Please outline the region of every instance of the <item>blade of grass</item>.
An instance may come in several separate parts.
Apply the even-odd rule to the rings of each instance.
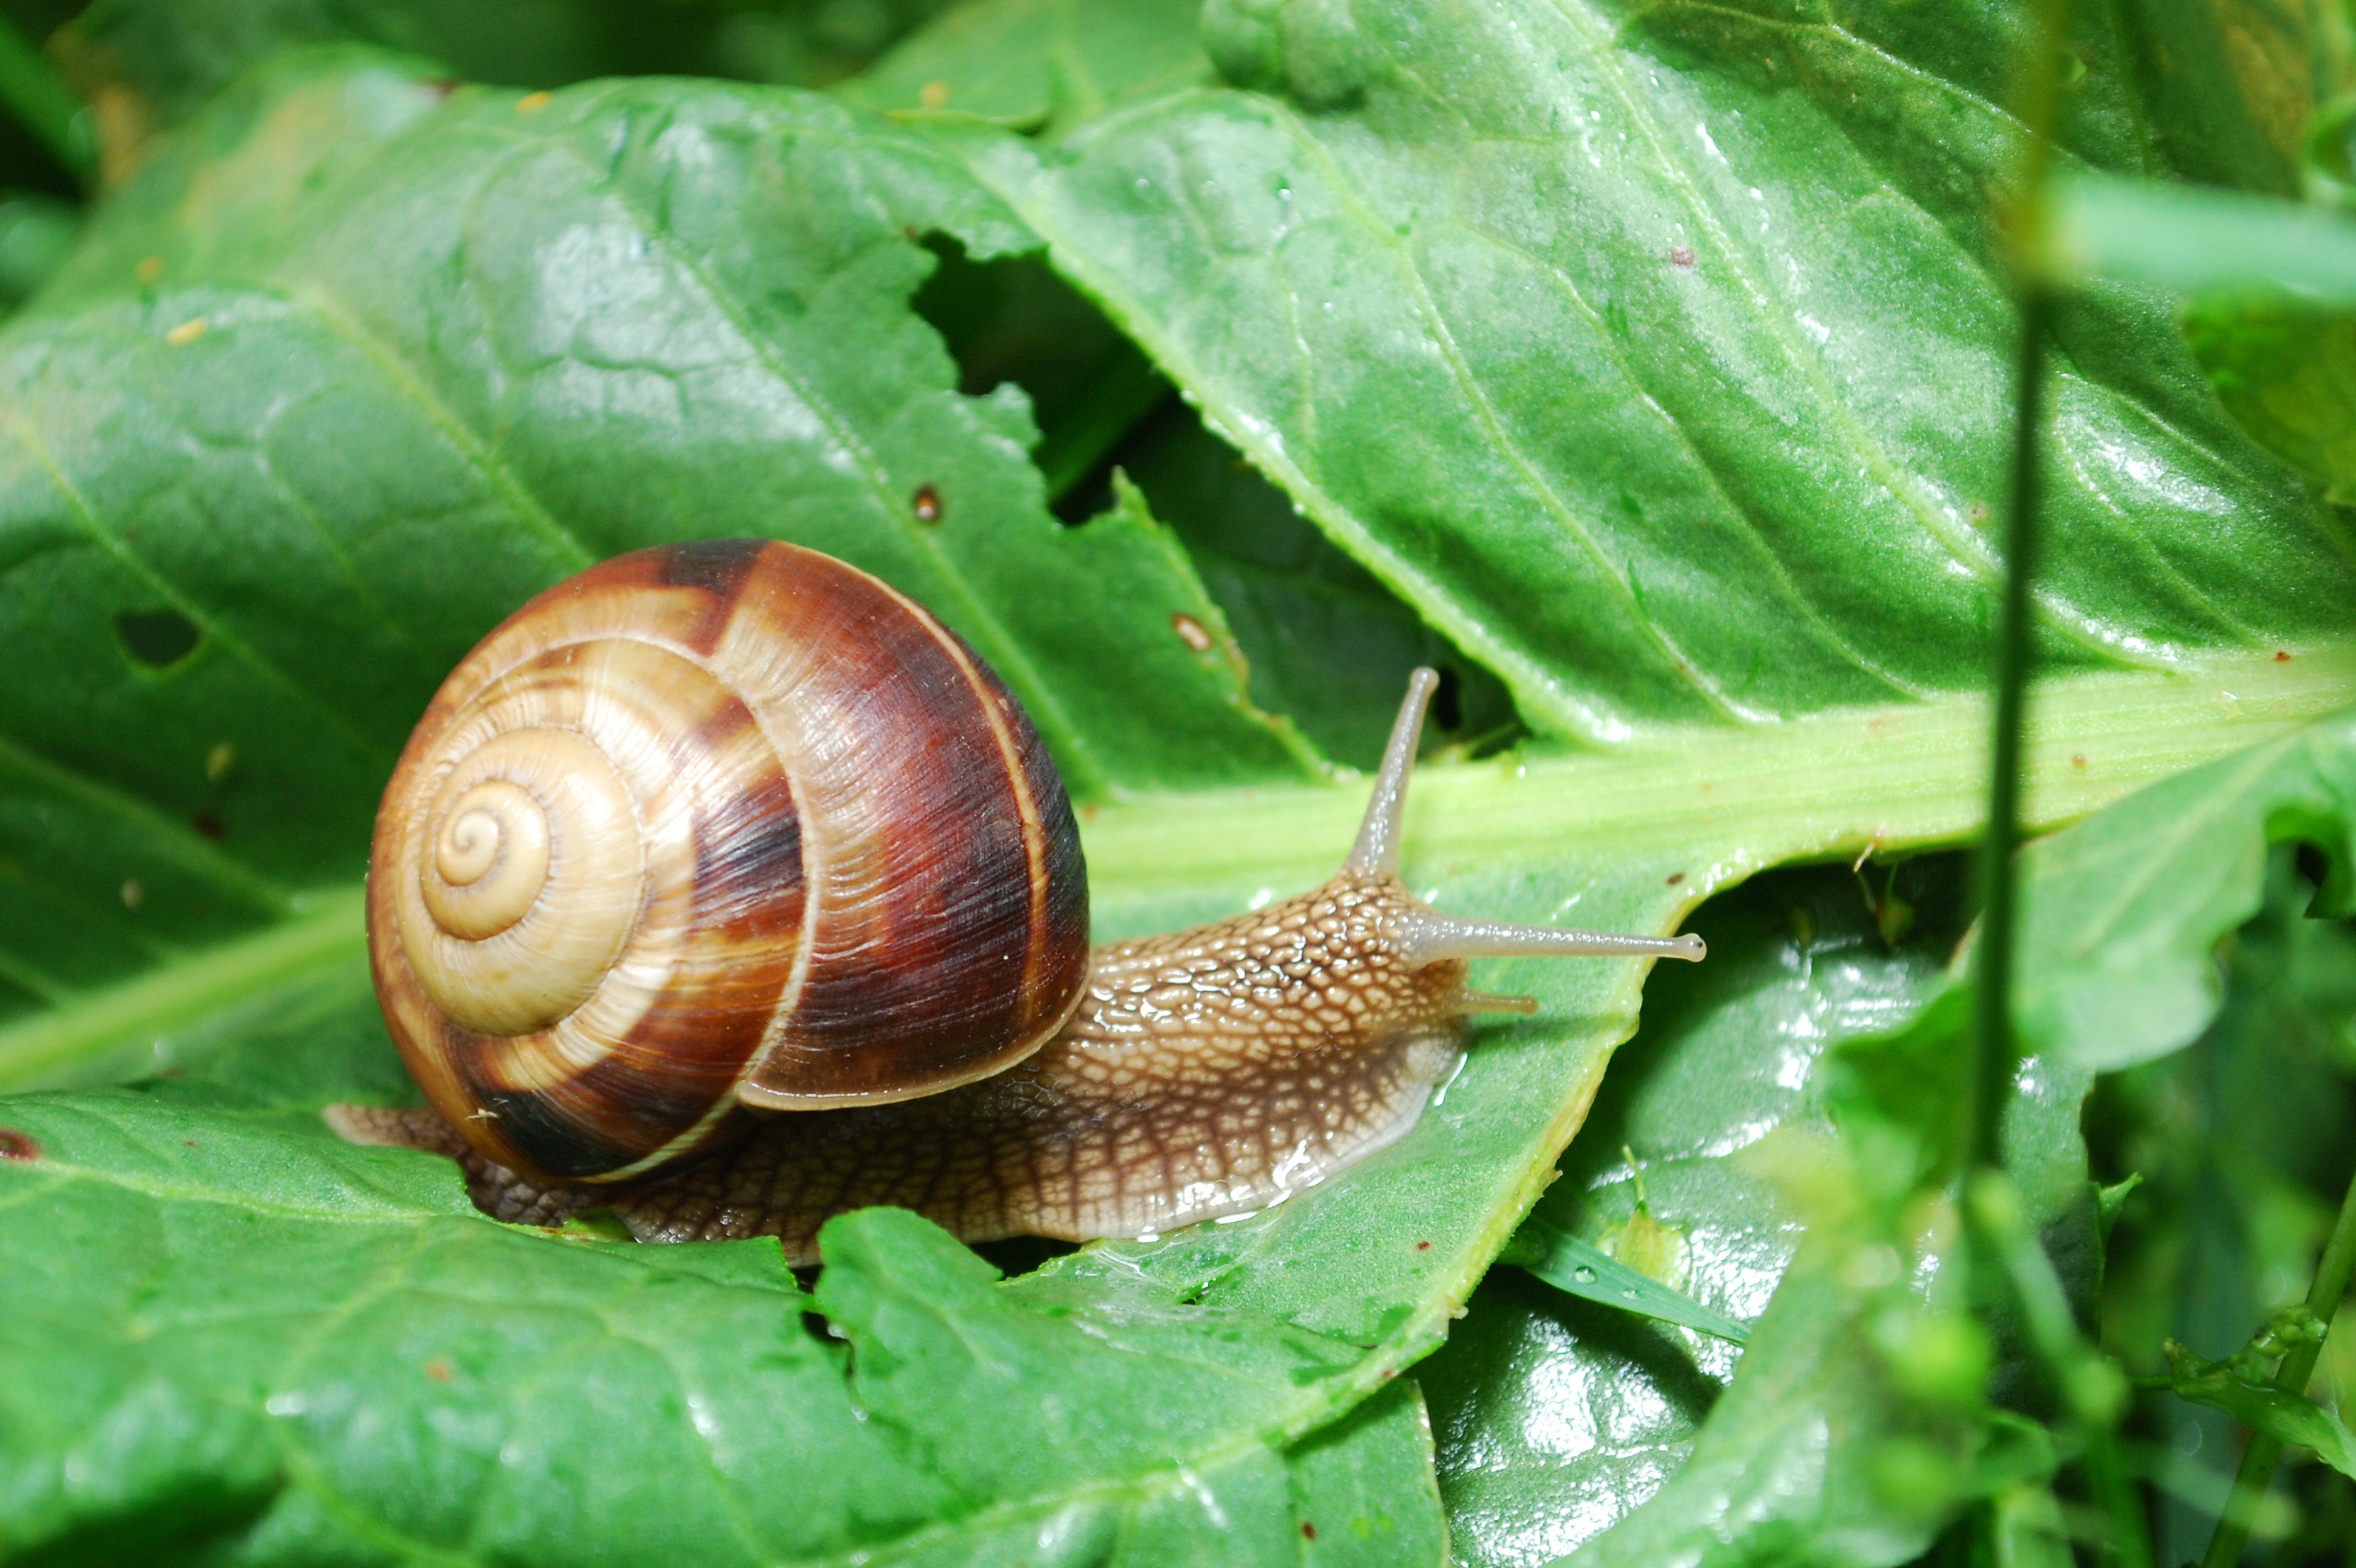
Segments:
[[[2051,283],[2064,285],[2101,276],[2147,283],[2182,293],[2251,287],[2284,290],[2319,305],[2356,302],[2356,222],[2333,210],[2266,197],[2079,173],[2055,183],[2040,267]]]
[[[1634,1269],[1592,1245],[1534,1216],[1524,1222],[1502,1257],[1570,1295],[1707,1334],[1740,1346],[1748,1345],[1747,1328]]]

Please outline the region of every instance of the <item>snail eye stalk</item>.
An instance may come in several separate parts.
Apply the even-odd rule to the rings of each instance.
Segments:
[[[1690,933],[1665,939],[1467,919],[1420,907],[1403,917],[1398,934],[1402,956],[1412,965],[1483,957],[1542,955],[1623,957],[1644,956],[1700,961],[1708,951],[1700,937]],[[1344,873],[1397,876],[1408,787],[1430,702],[1440,683],[1435,670],[1417,668],[1392,731],[1356,840],[1344,868]],[[1526,998],[1480,997],[1480,1009],[1525,1010]]]

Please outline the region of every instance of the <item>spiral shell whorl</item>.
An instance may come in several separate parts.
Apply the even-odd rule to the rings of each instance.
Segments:
[[[970,1081],[1035,1051],[1076,1005],[1087,961],[1086,884],[1070,809],[1035,733],[988,668],[922,609],[841,562],[779,543],[711,541],[620,557],[550,590],[511,617],[453,672],[411,739],[380,809],[369,877],[370,948],[378,991],[397,1044],[436,1110],[487,1158],[534,1177],[617,1180],[673,1161],[727,1132],[739,1098],[787,1106],[882,1103]]]
[[[420,982],[451,1019],[479,1033],[518,1036],[554,1025],[587,1000],[614,965],[639,912],[647,875],[640,825],[630,788],[595,741],[570,731],[533,728],[498,732],[457,760],[416,827],[418,901],[403,907],[403,935]]]

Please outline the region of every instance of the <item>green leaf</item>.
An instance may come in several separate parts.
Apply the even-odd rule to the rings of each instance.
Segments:
[[[1231,911],[1330,873],[1363,791],[1301,780],[1302,748],[1251,709],[1232,645],[1196,648],[1172,617],[1216,620],[1183,556],[1135,502],[1073,533],[1049,518],[1021,396],[960,397],[943,345],[907,308],[941,239],[985,265],[1040,240],[971,170],[1033,216],[1105,225],[1054,234],[1056,258],[1326,528],[1510,681],[1536,724],[1648,741],[1600,759],[1522,755],[1434,771],[1416,797],[1408,873],[1443,904],[1485,913],[1665,932],[1705,894],[1777,861],[1956,840],[1977,824],[1986,709],[1973,692],[1987,559],[1909,531],[1944,518],[1965,545],[2003,394],[1975,176],[1942,197],[1838,117],[1873,94],[1819,75],[1794,95],[1761,87],[1694,16],[1677,45],[1604,13],[1457,17],[1458,45],[1372,10],[1359,41],[1304,6],[1269,35],[1291,101],[1215,86],[1135,97],[1028,144],[972,120],[891,123],[833,102],[675,81],[598,85],[543,101],[434,85],[383,66],[283,61],[161,148],[37,307],[0,336],[0,382],[23,455],[0,472],[6,802],[0,835],[10,1002],[0,1073],[90,1072],[114,1051],[166,1054],[192,1077],[145,1100],[298,1187],[320,1135],[298,1114],[337,1079],[394,1093],[357,983],[350,884],[383,764],[441,670],[500,612],[581,560],[663,537],[780,531],[872,564],[969,633],[1033,706],[1077,788],[1105,934]],[[1399,1406],[1369,1403],[1433,1344],[1534,1198],[1637,1011],[1639,966],[1518,965],[1476,977],[1541,1001],[1533,1022],[1491,1031],[1410,1138],[1270,1214],[1079,1253],[1006,1288],[930,1233],[870,1217],[836,1232],[844,1274],[822,1276],[893,1438],[981,1498],[1099,1461],[1066,1416],[1159,1397],[1184,1471],[1094,1472],[1116,1511],[1070,1514],[1077,1551],[1104,1520],[1144,1556],[1194,1552],[1225,1518],[1241,1552],[1301,1552],[1312,1485],[1376,1538],[1385,1496],[1403,1541],[1436,1540],[1397,1442],[1337,1480],[1305,1477],[1325,1426],[1355,1407],[1393,1435]],[[2092,309],[2056,441],[2080,505],[2050,616],[2062,676],[2040,693],[2030,817],[2048,826],[2349,701],[2344,539],[2308,492],[2239,441],[2159,318],[2128,299]],[[1880,1551],[1922,1539],[1922,1518],[1885,1498],[1887,1461],[1951,1467],[1985,1431],[1948,1410],[1922,1447],[1846,1445],[1807,1491],[1809,1399],[1846,1399],[1868,1435],[1918,1417],[1921,1393],[1887,1380],[1881,1318],[1827,1254],[1770,1309],[1745,1374],[1704,1427],[1684,1516],[1656,1510],[1627,1540],[1688,1549],[1733,1506],[1764,1542],[1814,1507]],[[1771,183],[1849,360],[1797,347],[1798,318],[1711,275],[1687,312],[1637,219],[1675,210],[1737,234],[1742,180],[1814,136],[1836,149]],[[99,1500],[55,1530],[244,1531],[266,1477],[251,1431],[178,1418],[121,1424],[153,1454],[154,1506]],[[1690,146],[1589,181],[1549,112],[1589,101],[1601,80],[1641,129],[1698,103],[1743,160],[1714,173]],[[1327,202],[1282,257],[1351,311],[1337,331],[1271,315],[1254,158],[1272,144],[1308,155],[1295,197]],[[1627,266],[1635,371],[1574,355],[1622,346],[1533,310],[1515,277]],[[1162,233],[1120,157],[1183,145],[1219,183],[1184,193],[1207,232]],[[860,1525],[984,1519],[879,1463],[844,1484]],[[1544,220],[1582,202],[1525,272],[1434,271],[1492,257],[1462,217]],[[1698,676],[1750,696],[1751,725],[1643,648],[1660,624],[1709,632]],[[763,1449],[751,1538],[760,1536],[831,1434]],[[535,1430],[626,1414],[679,1437],[680,1403],[647,1383]],[[1333,204],[1376,188],[1371,212],[1466,197],[1449,221],[1388,238]],[[1466,388],[1505,392],[1543,429],[1467,440]],[[308,1009],[326,1061],[273,1070],[252,1050]],[[438,1210],[431,1222],[616,1268],[616,1249],[514,1234]],[[1584,580],[1562,518],[1651,554]],[[495,1457],[430,1428],[404,1457],[496,1477]],[[942,1536],[948,1560],[1036,1549],[1038,1514],[1000,1536]],[[1898,428],[1913,445],[1854,482],[1844,440]],[[1983,174],[2004,131],[1977,91],[1954,110]],[[1889,682],[1829,647],[1857,642],[1917,661],[1922,679]],[[1129,270],[1162,254],[1190,265],[1233,241],[1236,260],[1142,288]],[[1594,34],[1551,64],[1486,26]],[[972,1410],[1034,1395],[1036,1422],[978,1439]],[[706,1520],[659,1497],[620,1547]],[[1470,383],[1430,374],[1434,319],[1472,356]],[[398,1425],[405,1385],[388,1371],[351,1410]],[[137,1170],[169,1141],[108,1149],[97,1180]],[[244,1264],[209,1232],[210,1279],[245,1289]],[[61,1199],[23,1245],[73,1242]],[[86,1272],[115,1289],[137,1249],[115,1247]],[[444,1493],[410,1473],[396,1505],[430,1509]],[[1446,308],[1391,310],[1437,278]],[[291,932],[319,942],[301,963],[273,960]],[[54,1353],[95,1308],[34,1337]],[[925,485],[947,504],[937,529],[915,517]],[[30,1462],[59,1467],[67,1435],[47,1433]],[[1317,397],[1274,409],[1295,372]]]
[[[1412,1381],[1403,1381],[1289,1451],[1308,1568],[1365,1568],[1451,1563],[1447,1528],[1431,1467],[1431,1430],[1420,1392]]]
[[[2170,1389],[2177,1396],[2224,1412],[2244,1425],[2273,1437],[2286,1445],[2310,1449],[2318,1458],[2345,1475],[2356,1477],[2356,1435],[2336,1414],[2302,1395],[2265,1383],[2250,1382],[2222,1369],[2193,1377],[2171,1379]]]
[[[1937,1512],[1912,1520],[1878,1466],[1877,1447],[1918,1426],[1922,1402],[1978,1388],[1970,1365],[1922,1323],[1893,1335],[1845,1271],[1856,1258],[1822,1244],[1783,1278],[1726,1395],[1710,1403],[1610,1341],[1593,1349],[1507,1296],[1498,1323],[1434,1361],[1427,1375],[1440,1416],[1441,1475],[1462,1539],[1497,1541],[1496,1560],[1527,1560],[1515,1545],[1545,1535],[1547,1551],[1560,1553],[1613,1518],[1626,1522],[1595,1538],[1581,1563],[1691,1561],[1706,1541],[1730,1541],[1737,1561],[1790,1552],[1799,1538],[1833,1562],[1893,1563],[1921,1549]],[[2076,1111],[2091,1080],[2083,1063],[2136,1059],[2182,1043],[2218,1007],[2211,953],[2220,936],[2257,912],[2268,837],[2319,840],[2346,865],[2349,792],[2343,783],[2356,715],[2343,715],[2154,786],[2024,852],[2019,1031],[2032,1051],[2007,1130],[2008,1164],[2065,1280],[2086,1292],[2099,1273]],[[1875,941],[1870,883],[1844,909],[1820,894],[1800,921],[1766,901],[1772,882],[1729,901],[1727,919],[1751,906],[1751,935],[1699,923],[1714,947],[1711,965],[1655,985],[1650,1039],[1684,1073],[1614,1076],[1632,1109],[1601,1106],[1580,1152],[1626,1189],[1629,1172],[1604,1151],[1650,1103],[1679,1131],[1675,1140],[1633,1138],[1653,1198],[1700,1259],[1730,1250],[1713,1228],[1772,1227],[1778,1205],[1737,1160],[1691,1161],[1726,1184],[1709,1206],[1681,1196],[1676,1148],[1745,1144],[1818,1114],[1792,1095],[1769,1109],[1752,1102],[1799,1038],[1821,1049],[1825,1003],[1805,1001],[1820,970],[1794,955]],[[1909,1029],[1842,1045],[1834,1083],[1851,1105],[1933,1135],[1950,1122],[1965,994],[1921,956],[1881,963],[1878,987],[1856,992],[1869,1031],[1921,1009]],[[1559,1407],[1566,1387],[1580,1387],[1599,1408],[1635,1403],[1657,1425],[1618,1463],[1562,1464]],[[1751,1261],[1772,1282],[1791,1245],[1786,1234]],[[1968,1461],[1974,1439],[1957,1432],[1942,1465]],[[1824,978],[1852,987],[1865,954]],[[1690,1441],[1693,1458],[1663,1482],[1661,1473]],[[1716,1020],[1690,998],[1725,996]],[[1468,1389],[1455,1380],[1468,1360],[1483,1377]],[[1626,1065],[1651,1061],[1642,1035]],[[1842,1182],[1863,1187],[1868,1171],[1850,1168]],[[1810,1021],[1796,1030],[1777,1004]]]
[[[879,122],[809,95],[664,82],[579,89],[536,107],[504,94],[444,89],[362,57],[295,59],[247,84],[172,144],[100,217],[68,272],[0,337],[0,656],[18,676],[0,698],[0,771],[14,805],[0,822],[0,1012],[26,1021],[0,1051],[10,1082],[122,1040],[149,1040],[287,974],[355,951],[354,894],[376,794],[424,699],[466,648],[530,593],[594,559],[669,538],[763,533],[798,539],[880,571],[958,626],[1023,695],[1079,797],[1316,770],[1299,737],[1246,706],[1233,661],[1187,645],[1172,618],[1211,613],[1182,551],[1141,513],[1067,529],[1044,512],[1020,394],[959,397],[939,342],[905,305],[932,259],[905,231],[941,224],[984,250],[1028,243],[1018,225],[935,151]],[[942,516],[924,523],[915,498],[929,486]]]
[[[1051,244],[1051,256],[1327,534],[1510,686],[1525,720],[1549,733],[1606,742],[1976,688],[1997,558],[1981,526],[1998,496],[2008,443],[2012,316],[1984,199],[2013,149],[2016,128],[1976,89],[2010,25],[1992,6],[1944,44],[1915,34],[1893,55],[1872,34],[1913,25],[1874,10],[1862,35],[1727,7],[1244,5],[1210,9],[1205,37],[1231,84],[1133,100],[1041,145],[965,121],[931,123]],[[2207,650],[2297,648],[2341,638],[2356,560],[2346,521],[2233,426],[2195,367],[2162,300],[2111,288],[2064,310],[2046,492],[2054,548],[2040,579],[2039,633],[2048,668],[2167,668]]]
[[[0,1162],[0,1261],[13,1285],[0,1339],[0,1542],[15,1552],[150,1560],[213,1541],[309,1560],[748,1563],[826,1558],[891,1546],[915,1561],[1011,1562],[1051,1541],[1121,1563],[1194,1559],[1207,1536],[1233,1549],[1223,1561],[1298,1563],[1313,1505],[1346,1561],[1355,1531],[1385,1532],[1392,1562],[1439,1562],[1437,1512],[1403,1482],[1421,1468],[1424,1427],[1413,1398],[1389,1398],[1288,1463],[1281,1445],[1322,1409],[1355,1348],[1139,1288],[1111,1301],[993,1285],[993,1272],[931,1226],[894,1211],[849,1216],[830,1226],[816,1303],[802,1296],[769,1243],[653,1247],[554,1241],[475,1216],[446,1162],[250,1126],[230,1116],[120,1092],[10,1101],[9,1126],[38,1146],[37,1158]],[[804,1328],[815,1306],[842,1344]]]
[[[1702,907],[1692,923],[1711,946],[1705,965],[1657,974],[1648,987],[1644,1027],[1616,1058],[1587,1123],[1531,1221],[1601,1241],[1633,1216],[1638,1173],[1659,1223],[1676,1232],[1685,1290],[1735,1317],[1754,1319],[1766,1308],[1798,1241],[1798,1217],[1756,1162],[1762,1145],[1825,1125],[1814,1064],[1838,1041],[1906,1019],[1939,986],[1949,928],[1934,922],[1908,945],[1885,946],[1869,900],[1897,891],[1932,911],[1952,907],[1958,870],[1951,859],[1915,860],[1895,874],[1828,869],[1773,872]],[[1433,1403],[1442,1483],[1459,1553],[1476,1565],[1551,1560],[1600,1535],[1656,1492],[1685,1460],[1725,1381],[1762,1354],[1756,1344],[1746,1353],[1547,1293],[1501,1270],[1471,1300],[1470,1316],[1419,1373]],[[1772,1470],[1789,1433],[1762,1424],[1751,1463]],[[1832,1400],[1844,1423],[1867,1407]],[[1854,1332],[1830,1317],[1817,1324],[1829,1335]]]
[[[2254,437],[2327,486],[2333,500],[2344,506],[2356,492],[2356,318],[2347,311],[2322,308],[2269,291],[2207,297],[2191,302],[2185,315],[2188,338],[2224,403]]]
[[[1556,1287],[1575,1296],[1664,1322],[1687,1327],[1741,1347],[1748,1342],[1748,1330],[1740,1324],[1719,1314],[1589,1243],[1556,1229],[1540,1216],[1526,1221],[1500,1260],[1519,1265]]]
[[[1127,101],[1205,82],[1212,72],[1197,41],[1200,0],[1134,0],[1117,5],[1095,0],[992,0],[953,7],[840,90],[846,97],[877,110],[975,117],[1021,130],[1053,133],[1103,113]]]
[[[2223,989],[2213,955],[2220,940],[2258,913],[2264,900],[2268,845],[2298,841],[2324,851],[2330,869],[2311,913],[2346,914],[2356,879],[2356,713],[2350,711],[2150,786],[2083,824],[2024,850],[2022,878],[2034,893],[2024,904],[2015,1011],[2025,1049],[2092,1067],[2114,1069],[2178,1050],[2196,1037],[2218,1013]]]

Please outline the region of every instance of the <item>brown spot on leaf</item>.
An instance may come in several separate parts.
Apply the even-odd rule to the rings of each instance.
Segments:
[[[145,892],[143,884],[136,879],[129,879],[123,883],[120,890],[120,898],[126,909],[136,911],[144,903]]]
[[[1432,1243],[1430,1240],[1419,1240],[1416,1245],[1416,1251],[1422,1252],[1430,1250]]]
[[[918,521],[928,525],[939,523],[943,516],[943,507],[938,492],[933,485],[926,483],[916,491],[913,505],[914,513]]]
[[[2072,765],[2074,770],[2083,771],[2087,765],[2087,760],[2083,753],[2072,754]]]
[[[1312,1522],[1303,1520],[1301,1529],[1305,1540],[1313,1541],[1317,1538],[1317,1533]]]
[[[198,813],[192,819],[192,825],[198,833],[209,839],[219,840],[224,837],[226,829],[224,822],[214,813],[209,810]]]
[[[27,1162],[37,1161],[41,1157],[41,1150],[37,1141],[29,1135],[14,1129],[0,1127],[0,1158]]]
[[[424,1373],[430,1380],[439,1383],[448,1383],[453,1378],[453,1369],[446,1360],[437,1357],[425,1361],[423,1369]]]
[[[919,91],[919,101],[924,107],[936,110],[945,107],[950,100],[951,91],[949,84],[945,80],[936,80],[926,82]]]
[[[1673,887],[1682,883],[1687,875],[1681,871],[1669,875],[1665,880],[1665,885]]]
[[[1696,253],[1691,247],[1680,244],[1672,246],[1667,252],[1667,259],[1673,267],[1682,270],[1690,270],[1695,267],[1697,260]]]
[[[2279,663],[2290,661],[2293,656],[2286,650],[2277,649],[2274,655],[2274,661]]]
[[[1192,650],[1197,653],[1208,653],[1214,645],[1213,637],[1200,621],[1183,613],[1172,615],[1171,623],[1179,638]]]

